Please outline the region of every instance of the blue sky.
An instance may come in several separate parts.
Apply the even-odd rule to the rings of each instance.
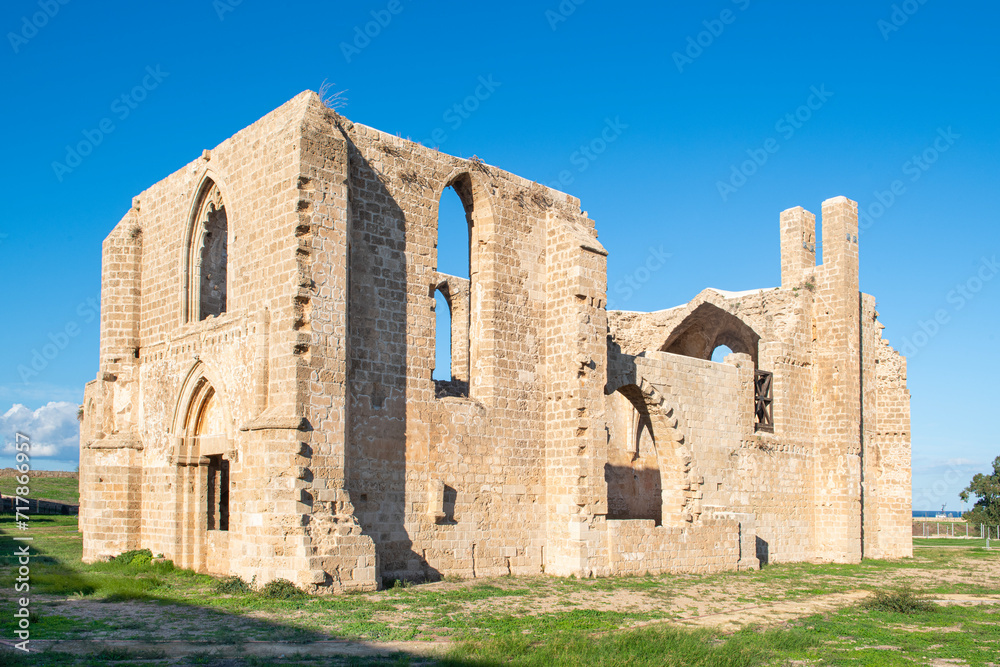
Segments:
[[[75,463],[71,413],[97,368],[98,328],[92,312],[99,295],[101,241],[130,205],[131,197],[304,89],[317,89],[325,79],[348,91],[344,114],[353,120],[489,163],[580,196],[609,250],[609,307],[650,311],[685,302],[707,286],[736,290],[779,284],[778,213],[797,204],[817,212],[823,199],[842,194],[858,200],[870,218],[861,239],[863,290],[877,296],[887,339],[910,349],[915,505],[960,509],[956,491],[1000,453],[995,427],[999,280],[985,280],[998,247],[996,196],[1000,169],[998,4],[871,0],[815,3],[752,0],[626,4],[592,0],[494,3],[440,2],[266,3],[253,0],[154,2],[8,1],[0,10],[4,144],[0,181],[5,189],[0,224],[0,297],[6,322],[0,330],[0,433],[30,426],[49,434],[52,456],[35,464],[71,468]],[[767,146],[773,149],[744,181],[732,172]],[[670,257],[648,275],[640,269],[653,254]],[[95,145],[77,161],[66,149],[82,142]]]

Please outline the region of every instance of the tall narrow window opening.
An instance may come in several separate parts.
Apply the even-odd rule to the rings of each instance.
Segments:
[[[765,371],[757,370],[755,374],[755,431],[774,432],[773,411],[773,373]]]
[[[226,313],[228,304],[228,217],[219,187],[208,178],[202,187],[189,232],[185,279],[186,285],[185,321],[199,321]]]
[[[442,193],[438,209],[437,250],[437,269],[440,273],[468,280],[470,276],[470,221],[466,206],[454,186],[447,186]]]
[[[472,202],[471,197],[471,183],[467,175],[454,182],[454,186],[445,187],[439,204],[437,234],[437,267],[435,290],[435,359],[433,376],[436,396],[468,396],[470,379],[471,275]]]
[[[432,376],[436,382],[444,382],[452,380],[452,320],[450,304],[441,289],[435,289],[435,317],[436,325],[435,348],[435,364]]]

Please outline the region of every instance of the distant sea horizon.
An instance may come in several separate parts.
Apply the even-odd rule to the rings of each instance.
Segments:
[[[913,510],[912,513],[913,518],[934,518],[940,513],[942,513],[941,510]],[[943,512],[948,518],[960,518],[963,513],[962,511],[947,510]]]

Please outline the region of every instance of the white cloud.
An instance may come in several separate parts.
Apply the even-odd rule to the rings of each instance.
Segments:
[[[947,460],[947,465],[952,466],[981,466],[983,463],[964,458],[955,458]]]
[[[68,402],[51,402],[33,411],[20,404],[15,404],[4,414],[0,417],[0,440],[2,440],[2,454],[13,455],[15,451],[16,434],[20,433],[30,438],[31,444],[30,454],[32,458],[47,458],[71,460],[78,460],[79,442],[79,423],[77,417],[79,405]]]
[[[982,468],[987,465],[980,461],[975,461],[965,458],[953,458],[949,459],[924,457],[913,457],[912,462],[912,471],[914,475],[919,474],[942,474],[948,471],[958,471],[962,472]]]

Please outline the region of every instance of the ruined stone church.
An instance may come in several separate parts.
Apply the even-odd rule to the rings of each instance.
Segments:
[[[767,562],[858,560],[910,556],[910,433],[905,360],[883,340],[874,298],[859,291],[857,204],[840,196],[822,204],[822,240],[816,241],[816,216],[799,207],[780,214],[781,285],[737,294],[707,288],[687,304],[648,314],[607,310],[606,251],[577,199],[472,159],[457,158],[347,120],[306,91],[138,195],[104,242],[99,373],[86,387],[81,436],[81,517],[86,561],[144,547],[197,571],[291,581],[310,591],[376,590],[383,580],[541,573],[586,576],[756,568]],[[468,220],[468,276],[446,275],[438,270],[438,206],[445,188],[455,189]],[[434,380],[436,340],[450,339],[452,378]],[[450,310],[451,331],[435,331],[438,294]],[[716,363],[712,352],[723,344],[733,352]]]

